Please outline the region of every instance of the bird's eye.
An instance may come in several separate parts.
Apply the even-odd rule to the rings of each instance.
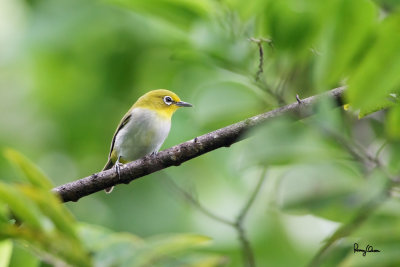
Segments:
[[[171,97],[169,96],[165,96],[163,100],[164,100],[165,104],[170,105],[174,102],[173,101]]]

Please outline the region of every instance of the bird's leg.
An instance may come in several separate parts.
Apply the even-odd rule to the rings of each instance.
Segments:
[[[153,151],[150,155],[150,157],[154,158],[158,153],[158,151]]]
[[[120,157],[119,155],[115,164],[115,168],[119,178],[120,178],[120,169],[123,164],[120,162],[121,154]]]
[[[303,103],[298,94],[296,94],[296,99],[298,103],[298,104],[302,104]]]

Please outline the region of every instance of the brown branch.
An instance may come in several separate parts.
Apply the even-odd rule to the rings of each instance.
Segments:
[[[122,166],[120,172],[120,178],[117,174],[114,169],[106,170],[78,180],[56,187],[52,191],[58,194],[64,202],[72,201],[76,201],[83,197],[112,186],[123,183],[127,184],[136,179],[171,166],[178,166],[182,163],[206,153],[221,147],[228,147],[244,138],[243,134],[250,129],[271,119],[285,115],[293,114],[297,115],[299,119],[312,115],[312,112],[306,112],[310,106],[314,105],[321,97],[329,97],[336,101],[337,105],[342,105],[342,98],[345,87],[340,87],[322,94],[303,99],[300,105],[296,102],[265,113],[260,114],[242,121],[211,132],[195,138],[191,140],[162,151],[154,156],[147,156]]]

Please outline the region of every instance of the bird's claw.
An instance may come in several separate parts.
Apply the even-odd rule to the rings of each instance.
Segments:
[[[121,156],[119,156],[115,164],[115,168],[119,178],[120,180],[120,169],[123,165],[120,161]]]
[[[296,99],[298,103],[298,104],[302,104],[302,100],[300,98],[298,94],[296,94]]]

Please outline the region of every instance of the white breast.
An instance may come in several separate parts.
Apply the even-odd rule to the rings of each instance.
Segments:
[[[132,161],[142,157],[153,152],[157,152],[167,137],[170,130],[171,120],[164,117],[159,116],[155,111],[141,108],[134,108],[131,113],[131,117],[129,121],[117,134],[115,139],[114,148],[117,152],[117,155],[126,161]]]

